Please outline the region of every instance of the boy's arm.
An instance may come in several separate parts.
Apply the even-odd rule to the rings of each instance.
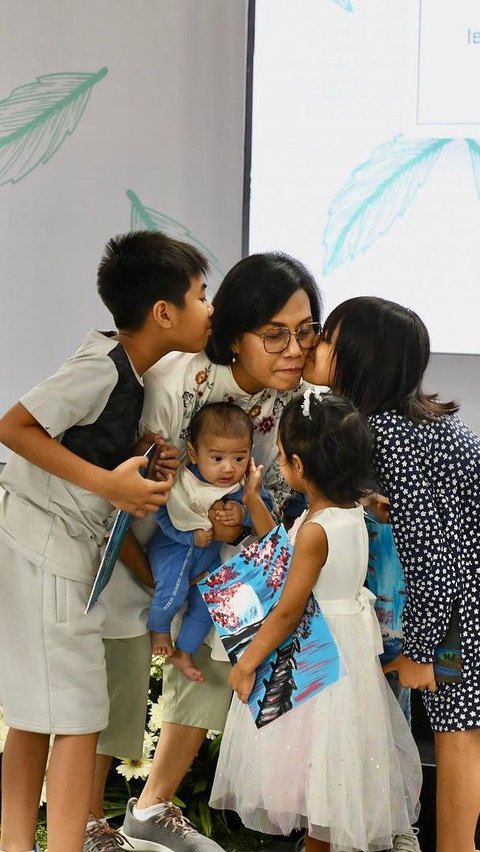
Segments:
[[[137,516],[143,516],[166,502],[172,481],[160,482],[143,479],[139,474],[139,469],[149,465],[145,457],[132,457],[110,472],[91,463],[74,454],[48,433],[21,403],[18,403],[0,419],[0,441],[11,450],[49,473],[73,483],[108,500],[117,508],[125,510]]]
[[[153,588],[154,584],[153,577],[149,562],[141,546],[131,530],[127,530],[120,549],[119,557],[139,581],[139,582],[148,587]]]

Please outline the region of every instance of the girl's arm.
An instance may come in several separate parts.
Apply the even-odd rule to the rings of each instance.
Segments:
[[[246,702],[254,685],[255,671],[262,661],[289,636],[299,623],[303,615],[310,594],[317,580],[328,554],[328,544],[325,529],[316,523],[304,523],[298,534],[291,563],[283,591],[277,605],[270,613],[249,646],[232,669],[230,676],[230,683],[241,701]]]
[[[243,492],[243,503],[247,510],[250,522],[256,534],[260,537],[267,534],[272,529],[276,526],[275,522],[261,495],[261,484],[263,469],[263,465],[256,466],[254,459],[252,457],[249,464],[248,475]]]

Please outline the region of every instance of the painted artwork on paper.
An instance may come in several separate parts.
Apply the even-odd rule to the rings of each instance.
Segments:
[[[279,599],[291,560],[293,550],[283,526],[279,525],[264,537],[253,542],[201,582],[199,588],[209,609],[213,621],[231,661],[235,663]],[[257,669],[255,684],[249,699],[249,706],[257,726],[262,727],[335,682],[344,673],[336,644],[315,598],[310,596],[303,618],[297,628]]]

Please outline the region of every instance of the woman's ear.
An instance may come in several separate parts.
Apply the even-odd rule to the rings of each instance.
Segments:
[[[187,454],[188,458],[191,463],[196,464],[197,458],[196,450],[195,449],[191,442],[187,442],[186,446]]]

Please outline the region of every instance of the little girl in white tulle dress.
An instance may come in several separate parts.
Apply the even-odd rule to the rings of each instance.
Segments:
[[[236,810],[247,827],[267,833],[288,835],[294,829],[305,828],[306,852],[352,852],[391,849],[395,837],[410,829],[418,814],[421,779],[420,758],[408,725],[384,677],[378,658],[383,646],[370,592],[364,589],[368,557],[368,537],[359,499],[373,484],[370,478],[370,440],[367,422],[348,400],[331,394],[317,398],[310,389],[290,402],[282,414],[279,432],[279,464],[290,487],[305,494],[309,508],[294,525],[289,535],[295,548],[282,595],[231,672],[231,683],[235,693],[226,725],[210,802],[212,807]],[[345,673],[336,681],[264,727],[257,728],[246,702],[254,685],[255,671],[262,661],[293,632],[301,620],[308,598],[313,591],[337,644]]]

